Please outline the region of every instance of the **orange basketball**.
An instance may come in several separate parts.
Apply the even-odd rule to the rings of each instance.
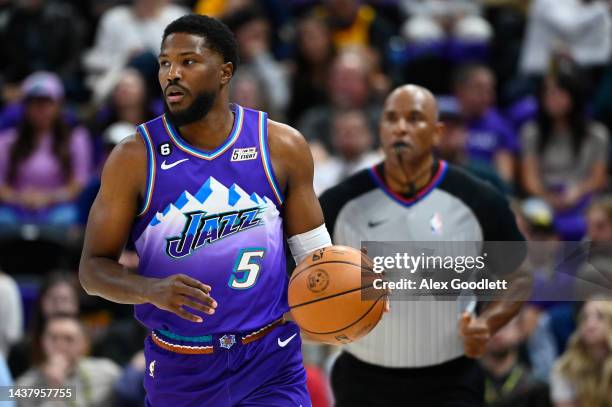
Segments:
[[[381,277],[372,271],[372,261],[359,250],[343,246],[331,246],[314,252],[297,266],[289,282],[288,299],[292,316],[308,338],[321,342],[336,345],[349,343],[358,339],[372,330],[380,320],[385,306],[385,297],[387,293],[383,290],[375,290],[372,284],[375,278]]]

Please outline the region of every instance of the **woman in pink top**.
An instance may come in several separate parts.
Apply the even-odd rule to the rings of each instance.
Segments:
[[[54,74],[46,72],[37,72],[25,79],[22,90],[25,104],[25,115],[18,126],[0,135],[0,224],[9,224],[30,223],[56,225],[68,225],[76,221],[76,210],[73,203],[91,174],[91,145],[88,132],[82,128],[71,129],[62,118],[61,108],[64,92],[59,78]]]

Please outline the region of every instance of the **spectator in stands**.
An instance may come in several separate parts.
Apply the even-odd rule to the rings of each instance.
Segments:
[[[350,109],[360,109],[365,113],[370,130],[374,133],[378,126],[378,120],[380,109],[378,105],[374,104],[372,88],[370,81],[370,74],[374,69],[362,49],[351,49],[339,53],[334,60],[326,82],[329,90],[329,104],[316,106],[304,112],[298,123],[298,128],[309,142],[318,141],[329,151],[333,151],[332,138],[332,118],[336,111]]]
[[[443,100],[439,100],[440,119],[444,124],[444,131],[435,149],[437,158],[445,160],[450,163],[462,167],[473,175],[492,184],[497,189],[502,193],[507,194],[510,189],[491,167],[477,160],[470,160],[467,147],[468,135],[466,124],[459,111],[455,103],[447,103]]]
[[[253,0],[196,0],[193,10],[197,14],[209,15],[210,17],[221,18],[234,12],[253,5]]]
[[[571,407],[578,406],[601,407],[608,407],[612,398],[612,301],[591,300],[586,302],[579,315],[578,328],[571,337],[568,348],[555,365],[551,379],[551,397],[556,407]]]
[[[402,35],[413,43],[424,43],[439,42],[445,40],[447,36],[451,36],[458,40],[468,43],[486,43],[493,37],[493,30],[489,23],[481,15],[481,1],[469,0],[401,0],[401,4],[406,14],[410,16],[402,28]]]
[[[143,386],[144,374],[154,374],[154,367],[152,373],[146,363],[144,352],[141,350],[134,355],[129,363],[124,368],[119,379],[115,384],[115,407],[145,407],[145,400],[146,394]]]
[[[589,207],[586,214],[587,230],[587,238],[590,243],[588,257],[578,273],[576,292],[577,299],[581,300],[598,295],[612,300],[612,196],[606,195],[593,201]]]
[[[109,101],[98,113],[97,120],[98,124],[97,126],[102,133],[109,126],[114,123],[121,121],[131,123],[136,126],[151,119],[156,115],[162,112],[154,109],[153,102],[148,94],[146,84],[140,72],[132,68],[127,68],[122,71],[120,76],[112,91]]]
[[[269,90],[261,78],[252,68],[242,66],[234,73],[230,87],[230,100],[244,107],[267,112],[271,119],[278,118],[279,113],[273,110],[270,101]]]
[[[525,306],[525,324],[528,335],[540,335],[529,343],[534,360],[533,367],[539,378],[548,378],[552,363],[550,350],[536,352],[536,348],[550,348],[548,335],[552,334],[555,355],[564,350],[568,339],[575,328],[575,312],[573,304],[569,301],[573,298],[577,272],[584,259],[582,255],[584,251],[580,242],[563,242],[554,226],[554,211],[545,201],[538,198],[530,198],[522,201],[517,216],[520,229],[528,241],[528,256],[523,266],[533,277],[531,298]]]
[[[79,297],[77,287],[77,281],[75,275],[61,271],[57,271],[48,275],[42,284],[28,325],[28,335],[11,350],[9,361],[10,366],[15,376],[19,376],[32,365],[42,362],[41,347],[41,339],[44,321],[55,314],[78,315],[80,308]]]
[[[612,242],[612,195],[605,195],[597,199],[591,204],[587,213],[587,223],[588,221],[587,235],[590,241],[599,243],[608,242]]]
[[[426,87],[436,94],[449,94],[450,86],[448,71],[459,64],[469,61],[488,61],[493,30],[489,22],[480,16],[482,6],[478,0],[401,0],[400,4],[408,17],[400,30],[401,37],[396,37],[390,47],[394,62],[393,75],[407,82],[419,84]]]
[[[612,20],[610,16],[609,2],[600,0],[534,0],[531,5],[521,59],[521,71],[527,75],[544,75],[548,69],[551,57],[558,52],[570,55],[581,65],[591,67],[602,66],[608,63],[612,52]]]
[[[493,73],[487,66],[476,64],[467,64],[458,68],[453,79],[453,88],[461,114],[466,123],[468,131],[467,147],[469,160],[477,160],[492,167],[504,181],[510,185],[513,184],[515,169],[515,155],[518,151],[518,139],[511,126],[494,107],[496,97],[495,92],[495,78]]]
[[[112,8],[103,14],[100,20],[95,38],[94,46],[84,56],[84,64],[89,74],[88,84],[94,93],[94,101],[99,102],[109,94],[125,66],[130,65],[140,70],[147,82],[148,87],[153,90],[158,90],[157,73],[158,66],[157,59],[160,49],[161,40],[164,29],[171,22],[181,16],[188,13],[187,9],[173,4],[165,0],[134,0],[131,5],[120,5]]]
[[[326,79],[335,54],[335,49],[333,45],[329,28],[322,19],[312,15],[307,15],[298,23],[295,60],[292,68],[291,91],[291,99],[287,116],[289,123],[295,123],[299,116],[308,109],[318,105],[322,105],[328,103],[328,96],[326,84]]]
[[[379,163],[382,158],[381,154],[373,150],[374,138],[368,124],[367,119],[362,111],[356,110],[339,111],[335,113],[332,120],[332,135],[333,155],[325,159],[320,159],[315,163],[314,184],[315,193],[319,194],[359,171]]]
[[[40,304],[37,308],[37,324],[42,325],[43,320],[55,314],[62,314],[77,315],[79,312],[79,299],[76,280],[73,274],[66,272],[57,271],[50,275],[42,286],[40,292]]]
[[[521,362],[519,355],[519,348],[525,337],[518,316],[493,336],[487,346],[487,350],[481,361],[485,374],[485,400],[488,407],[546,407],[550,406],[548,394],[549,390],[547,385],[533,377],[528,366]]]
[[[287,73],[280,63],[275,60],[271,51],[270,22],[260,9],[256,7],[248,7],[237,11],[224,17],[224,21],[235,34],[239,45],[240,57],[240,65],[251,69],[265,85],[265,89],[269,92],[270,106],[272,111],[283,114],[289,102],[289,89]]]
[[[545,199],[555,210],[555,226],[562,237],[569,240],[581,238],[585,230],[584,218],[582,214],[591,196],[606,186],[609,137],[604,126],[589,119],[586,110],[586,101],[585,81],[575,65],[565,59],[560,59],[555,68],[543,81],[540,98],[540,110],[538,119],[525,125],[521,131],[522,157],[522,186],[527,193]]]
[[[128,123],[134,126],[134,127],[151,119],[162,113],[163,109],[163,103],[155,103],[150,96],[146,85],[145,80],[140,72],[133,68],[126,68],[121,73],[107,103],[102,106],[97,112],[91,126],[93,130],[97,153],[96,156],[98,162],[103,161],[102,140],[104,133],[109,126],[119,122]]]
[[[0,358],[6,358],[9,350],[11,346],[19,341],[23,334],[23,313],[21,297],[19,289],[16,283],[11,276],[0,271],[0,321],[3,321],[0,324]]]
[[[61,113],[64,90],[59,78],[54,74],[46,72],[37,72],[28,77],[23,84],[26,112],[17,128],[11,129],[0,136],[0,223],[6,225],[25,223],[62,226],[70,225],[76,221],[76,212],[74,201],[89,178],[91,169],[91,144],[88,132],[83,128],[71,128],[65,121]]]
[[[4,356],[0,353],[0,387],[8,386],[12,386],[13,382],[12,377],[5,360]],[[13,401],[5,401],[0,403],[0,407],[16,407],[16,403]]]
[[[0,69],[0,76],[11,88],[18,87],[20,82],[32,72],[41,70],[52,71],[58,74],[63,82],[70,96],[76,96],[81,90],[79,74],[81,53],[85,45],[86,29],[84,22],[71,6],[63,2],[47,0],[28,0],[26,1],[15,1],[14,7],[7,12],[6,20],[0,23],[0,60],[4,61]],[[10,92],[7,88],[4,95],[17,95],[17,92]]]
[[[88,347],[88,340],[84,328],[76,316],[67,314],[56,314],[46,319],[42,337],[43,361],[18,378],[17,386],[32,386],[38,388],[61,387],[72,387],[76,392],[76,396],[73,400],[76,406],[96,406],[103,407],[113,405],[113,387],[120,374],[120,368],[113,362],[107,359],[87,357]],[[25,401],[21,399],[20,406],[41,406],[42,399],[32,398]]]
[[[524,265],[533,273],[533,289],[531,305],[536,304],[546,310],[556,304],[552,301],[567,301],[571,298],[575,276],[579,262],[571,262],[565,261],[565,254],[564,245],[554,227],[552,208],[543,200],[536,198],[530,198],[521,202],[520,209],[524,224],[524,231],[529,243],[530,250]]]
[[[385,60],[387,47],[395,28],[383,16],[378,14],[374,8],[357,0],[327,0],[317,11],[318,15],[326,19],[331,30],[334,44],[337,49],[357,46],[362,47],[368,47],[376,51],[380,62],[383,66],[387,66]]]
[[[534,90],[531,81],[519,75],[519,62],[524,36],[527,10],[532,0],[479,0],[483,7],[486,18],[493,28],[494,36],[490,44],[487,62],[495,73],[498,83],[498,103],[506,107],[527,96]]]

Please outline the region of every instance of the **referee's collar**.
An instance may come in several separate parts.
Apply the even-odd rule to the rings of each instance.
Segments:
[[[432,175],[428,183],[412,194],[400,194],[392,190],[386,183],[384,173],[384,162],[370,168],[369,173],[374,181],[385,194],[395,201],[405,206],[411,206],[423,199],[441,183],[444,178],[448,168],[447,162],[443,160],[435,160],[432,166]]]

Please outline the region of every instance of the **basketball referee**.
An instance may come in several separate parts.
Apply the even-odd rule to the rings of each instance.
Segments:
[[[434,96],[426,89],[411,84],[395,89],[386,99],[380,123],[381,142],[386,158],[383,163],[355,175],[322,195],[321,200],[328,230],[333,231],[333,243],[360,248],[363,241],[477,241],[523,241],[507,202],[494,188],[447,163],[434,158],[432,151],[443,131],[443,125],[438,122],[438,110]],[[462,312],[455,301],[394,301],[390,310],[373,331],[360,340],[345,346],[332,371],[332,386],[338,407],[434,406],[438,407],[483,406],[484,380],[475,358],[481,356],[490,337],[518,313],[521,303],[501,300],[487,303],[477,316],[471,312]],[[519,255],[503,261],[510,263],[511,272],[504,276],[512,290],[529,289],[530,279],[514,271],[522,261]]]

